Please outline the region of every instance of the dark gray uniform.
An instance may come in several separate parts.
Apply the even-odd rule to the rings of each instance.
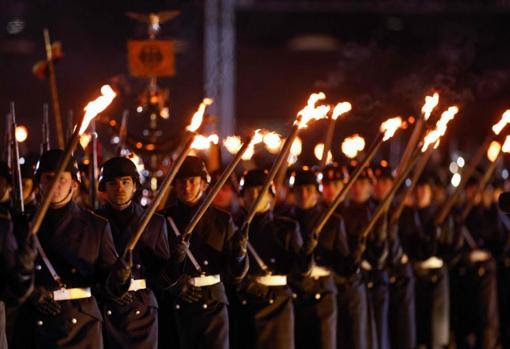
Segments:
[[[119,303],[107,298],[103,301],[101,307],[104,319],[104,325],[105,345],[109,348],[158,348],[158,304],[152,289],[164,264],[170,257],[166,223],[164,217],[154,214],[133,252],[133,260],[132,279],[137,280],[146,280],[147,288],[130,291],[129,301]],[[133,203],[125,209],[119,212],[107,204],[96,213],[109,220],[115,245],[118,252],[122,253],[144,214],[144,209],[138,204]]]
[[[104,284],[117,257],[109,225],[107,221],[91,212],[78,207],[75,203],[71,202],[62,208],[48,211],[39,232],[39,239],[43,249],[67,288],[79,288],[92,287],[98,284]],[[57,301],[61,308],[60,315],[46,315],[38,311],[36,307],[30,302],[25,303],[21,308],[15,331],[15,348],[103,348],[103,339],[101,329],[102,317],[95,296],[87,298]],[[35,267],[35,288],[42,287],[50,291],[59,289],[45,265],[39,257]]]

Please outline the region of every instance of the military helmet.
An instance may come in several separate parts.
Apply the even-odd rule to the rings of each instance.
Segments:
[[[105,191],[105,183],[117,177],[123,177],[128,176],[132,178],[134,183],[136,183],[138,189],[140,185],[140,177],[135,164],[130,159],[123,157],[114,157],[105,162],[102,166],[99,178],[98,188],[101,193]]]

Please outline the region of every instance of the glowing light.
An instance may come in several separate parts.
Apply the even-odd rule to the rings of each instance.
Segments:
[[[110,85],[103,85],[100,90],[102,95],[87,104],[84,109],[85,113],[79,132],[80,136],[84,133],[88,127],[89,123],[100,113],[106,109],[112,102],[116,95],[115,91],[111,87]]]
[[[510,108],[503,113],[502,117],[492,128],[493,132],[497,135],[501,134],[500,133],[509,122],[510,124]]]
[[[167,107],[163,107],[160,111],[160,116],[164,119],[168,119],[170,116],[169,108]]]
[[[241,138],[238,136],[229,136],[224,139],[223,144],[229,153],[234,154],[236,154],[242,146]]]
[[[305,128],[308,126],[308,122],[321,119],[326,118],[331,106],[325,105],[316,106],[317,102],[326,98],[325,94],[322,92],[317,93],[312,93],[309,98],[306,105],[303,109],[298,112],[296,122],[299,128]]]
[[[191,149],[200,150],[206,150],[210,148],[212,143],[213,144],[218,144],[219,140],[219,138],[217,134],[213,134],[208,136],[198,135],[195,136],[191,146]]]
[[[347,102],[340,102],[342,103],[338,103],[334,108],[332,113],[332,117],[330,117],[334,120],[337,120],[338,117],[352,110],[352,106],[351,103]]]
[[[296,137],[291,146],[290,150],[290,154],[295,156],[299,156],[302,152],[302,140],[298,137]]]
[[[263,141],[267,150],[272,154],[275,154],[279,152],[281,148],[283,142],[282,138],[278,133],[274,132],[267,132],[263,137]]]
[[[459,171],[459,167],[457,163],[455,162],[451,162],[449,166],[449,169],[451,173],[457,173]]]
[[[505,141],[502,147],[502,151],[505,153],[509,153],[510,151],[510,136],[506,136]]]
[[[382,123],[380,127],[380,131],[384,133],[383,141],[386,141],[390,139],[402,125],[402,121],[401,117],[395,117],[387,120]]]
[[[17,142],[22,143],[28,138],[28,129],[23,125],[17,125],[15,131],[15,137]]]
[[[85,150],[86,149],[88,145],[91,140],[92,136],[91,135],[87,133],[88,134],[82,134],[80,137],[80,143],[81,147]]]
[[[461,168],[465,166],[465,159],[462,157],[460,156],[458,157],[456,162],[459,167]]]
[[[344,155],[349,158],[355,158],[358,154],[360,152],[365,148],[365,141],[363,137],[362,138],[359,134],[355,134],[351,136],[346,138],[345,138],[343,142],[342,141],[341,149]]]
[[[212,104],[213,100],[210,98],[204,98],[202,102],[200,104],[197,110],[194,114],[192,118],[191,123],[186,128],[187,131],[193,132],[197,131],[200,126],[201,126],[206,107]]]
[[[324,151],[324,144],[322,143],[318,143],[314,148],[314,153],[315,157],[319,160],[322,160]],[[326,162],[328,163],[332,162],[333,159],[331,151],[328,151],[328,156]]]
[[[460,183],[462,178],[460,174],[458,173],[456,173],[452,176],[451,181],[452,186],[457,187],[458,187]]]
[[[488,161],[494,162],[497,158],[501,150],[501,145],[499,142],[495,141],[494,141],[492,142],[491,142],[488,149],[487,150],[487,158],[490,160]]]

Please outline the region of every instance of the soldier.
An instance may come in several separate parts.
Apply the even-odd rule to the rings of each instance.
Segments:
[[[37,206],[36,201],[36,190],[33,179],[34,171],[33,165],[26,162],[20,166],[20,170],[22,179],[23,194],[24,206],[25,212],[29,217],[34,214]]]
[[[103,348],[101,328],[102,317],[95,298],[90,288],[98,284],[104,286],[105,292],[112,296],[121,297],[129,287],[130,273],[130,261],[117,257],[109,225],[107,221],[91,212],[79,207],[72,201],[72,197],[78,186],[77,170],[74,161],[71,161],[59,179],[55,192],[51,198],[51,205],[45,217],[38,234],[38,246],[39,256],[35,266],[35,289],[29,299],[20,309],[15,332],[15,348],[52,348],[56,347],[75,348]],[[63,150],[55,149],[43,153],[38,163],[34,179],[42,195],[47,191],[63,156]]]
[[[357,261],[362,268],[367,289],[359,288],[357,296],[360,302],[368,302],[365,314],[356,314],[359,322],[366,324],[365,338],[369,340],[365,347],[389,348],[389,338],[387,322],[388,316],[387,289],[388,275],[385,269],[386,258],[388,254],[387,237],[387,220],[384,215],[368,237],[365,251],[360,251],[360,232],[368,223],[377,206],[375,201],[371,199],[373,174],[371,169],[365,169],[352,186],[349,199],[341,209],[341,213],[345,220],[350,248],[359,260]]]
[[[0,161],[0,213],[4,214],[10,211],[10,192],[12,188],[11,185],[12,179],[9,168],[8,164],[4,161]]]
[[[227,309],[227,299],[224,284],[224,280],[240,280],[246,272],[248,265],[246,253],[246,239],[242,241],[235,236],[234,226],[231,216],[226,212],[213,207],[209,207],[189,238],[181,235],[202,202],[209,180],[204,161],[197,157],[188,156],[177,174],[175,188],[177,200],[163,211],[169,224],[169,233],[170,251],[176,256],[165,270],[165,276],[168,282],[165,288],[173,296],[172,303],[173,309],[163,309],[164,312],[174,310],[181,348],[229,348],[229,327]]]
[[[482,201],[482,193],[478,192],[479,180],[476,175],[469,179],[465,189],[466,202],[474,201],[475,205],[470,211],[464,222],[459,222],[465,230],[463,248],[451,269],[451,293],[456,296],[452,298],[452,322],[458,348],[471,347],[474,338],[477,347],[486,349],[495,348],[499,345],[499,318],[497,290],[497,266],[494,256],[500,256],[503,249],[508,247],[507,235],[499,217],[499,212],[495,204],[491,203],[487,207]],[[473,311],[474,305],[478,311]]]
[[[408,257],[404,252],[399,239],[397,226],[391,226],[388,232],[388,240],[389,252],[387,262],[387,268],[389,276],[389,285],[383,283],[379,285],[379,294],[381,294],[379,306],[386,307],[386,293],[388,290],[389,304],[388,312],[389,316],[388,322],[390,329],[390,340],[392,348],[403,349],[416,348],[415,302],[414,275]],[[394,184],[393,172],[390,166],[380,166],[375,167],[374,174],[376,179],[373,196],[376,202],[381,202],[391,190]],[[390,214],[393,208],[390,207]]]
[[[170,257],[166,224],[164,217],[156,214],[152,218],[133,252],[133,263],[132,278],[129,291],[122,299],[114,298],[106,298],[101,306],[104,319],[104,325],[105,343],[108,348],[158,348],[158,316],[157,311],[158,305],[152,289],[158,282],[159,275],[165,263]],[[98,189],[105,193],[107,203],[96,212],[109,221],[116,249],[119,253],[123,252],[134,231],[141,220],[145,210],[137,203],[133,201],[133,196],[140,187],[139,175],[135,165],[131,160],[121,157],[114,157],[103,164],[100,175]]]
[[[338,275],[349,276],[355,271],[355,265],[352,260],[348,246],[344,223],[341,216],[334,214],[318,236],[318,244],[314,252],[314,263],[310,275],[291,274],[290,282],[296,295],[294,300],[295,320],[295,336],[297,348],[337,348],[337,289],[333,276],[335,271]],[[319,202],[321,192],[317,174],[314,170],[304,168],[295,173],[293,189],[296,200],[296,204],[291,211],[292,217],[300,224],[302,237],[304,241],[315,238],[312,234],[313,230],[326,207]]]
[[[273,185],[269,192],[263,193],[262,200],[256,208],[256,214],[248,229],[251,243],[256,254],[251,256],[248,274],[239,288],[239,316],[241,338],[245,339],[241,347],[262,348],[294,348],[294,314],[292,302],[292,292],[288,284],[287,279],[290,273],[306,274],[311,266],[313,248],[316,244],[316,240],[312,239],[303,244],[297,222],[288,218],[274,215],[271,209],[276,193]],[[240,227],[244,227],[246,213],[261,193],[261,189],[268,176],[268,171],[256,169],[246,172],[241,180],[241,190],[243,210],[236,216],[236,222]]]
[[[446,348],[449,342],[449,323],[450,319],[449,310],[450,305],[447,263],[453,252],[458,246],[458,235],[453,226],[453,222],[450,218],[442,227],[437,227],[435,221],[438,207],[433,202],[433,182],[431,177],[424,174],[417,183],[414,192],[414,205],[405,208],[399,221],[399,234],[403,247],[412,263],[415,274],[416,315],[417,343],[428,348]]]

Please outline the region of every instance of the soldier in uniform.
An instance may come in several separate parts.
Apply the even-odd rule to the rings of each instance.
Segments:
[[[318,244],[314,252],[314,262],[310,275],[303,275],[297,274],[291,275],[290,282],[296,295],[294,300],[295,320],[295,335],[297,348],[337,348],[337,289],[333,276],[335,272],[339,275],[349,276],[354,272],[355,268],[348,246],[344,223],[342,217],[335,213],[330,219],[318,237]],[[300,225],[302,237],[304,241],[315,238],[312,234],[318,220],[327,208],[319,202],[321,192],[316,171],[304,167],[295,173],[293,189],[297,204],[292,208],[291,215]]]
[[[482,201],[481,193],[478,193],[479,178],[475,176],[469,179],[465,189],[465,195],[468,202],[472,200],[475,204],[469,213],[464,222],[459,222],[464,230],[463,248],[451,269],[452,296],[452,323],[458,348],[467,348],[472,347],[474,341],[476,347],[487,349],[496,348],[499,344],[499,316],[497,276],[497,265],[494,256],[498,256],[508,243],[505,239],[507,235],[500,219],[498,210],[495,204],[491,203],[487,207]],[[477,311],[472,311],[474,306]]]
[[[103,348],[101,328],[102,317],[91,288],[96,285],[102,285],[107,293],[113,296],[121,297],[129,287],[130,273],[130,261],[117,257],[109,225],[107,221],[91,212],[78,207],[71,199],[78,185],[76,164],[72,160],[59,179],[56,190],[51,199],[51,205],[39,230],[37,243],[39,255],[35,267],[34,291],[27,302],[20,309],[15,334],[15,348]],[[43,153],[39,161],[35,174],[35,181],[42,195],[46,192],[63,155],[63,150],[55,149]]]
[[[390,226],[388,232],[388,240],[389,252],[387,262],[387,267],[389,275],[389,285],[381,284],[379,293],[385,296],[386,290],[389,291],[389,307],[388,312],[389,316],[388,323],[389,323],[391,347],[398,349],[411,349],[416,347],[415,301],[414,277],[411,265],[407,256],[404,252],[398,236],[398,226]],[[381,202],[391,190],[394,184],[393,172],[391,167],[379,165],[375,168],[374,173],[376,179],[373,196],[376,202]],[[386,297],[381,297],[380,305],[385,306]],[[391,214],[393,206],[390,206],[390,214]]]
[[[353,184],[350,193],[349,199],[341,209],[341,213],[345,220],[350,248],[358,259],[363,272],[363,276],[366,283],[366,289],[359,287],[357,297],[361,303],[364,296],[367,303],[366,313],[362,319],[357,320],[366,324],[365,338],[369,340],[366,347],[389,348],[388,319],[388,301],[387,294],[388,276],[385,266],[388,253],[387,234],[387,217],[383,216],[370,233],[366,242],[366,247],[364,251],[360,251],[360,233],[368,223],[377,207],[376,202],[370,198],[373,190],[372,182],[373,174],[371,169],[365,169]]]
[[[450,303],[449,292],[449,283],[447,263],[458,246],[458,234],[454,228],[452,219],[448,219],[442,227],[437,227],[435,221],[438,208],[433,202],[433,182],[430,176],[424,173],[417,183],[414,192],[414,205],[405,208],[399,221],[399,234],[403,247],[412,263],[415,274],[416,315],[417,343],[428,348],[446,348],[449,342]]]
[[[10,192],[12,188],[11,185],[12,178],[10,172],[8,164],[4,161],[0,161],[0,212],[5,213],[10,211]]]
[[[157,311],[158,305],[152,289],[158,282],[159,275],[166,262],[170,257],[166,223],[164,217],[156,214],[152,218],[133,252],[133,263],[132,278],[129,291],[123,298],[106,298],[101,306],[104,319],[104,325],[105,345],[109,348],[158,348],[158,316]],[[99,191],[104,192],[107,203],[96,212],[109,221],[116,249],[120,254],[124,251],[127,244],[142,218],[145,210],[137,203],[133,201],[133,196],[140,187],[139,175],[135,165],[131,160],[123,157],[114,157],[103,164],[99,180]]]
[[[246,239],[239,239],[235,235],[235,228],[230,214],[214,207],[209,207],[189,238],[181,235],[203,201],[209,178],[204,161],[197,157],[188,156],[177,174],[175,188],[177,200],[163,211],[168,223],[170,250],[175,256],[165,268],[166,292],[172,295],[172,309],[162,309],[163,313],[174,311],[178,330],[181,348],[229,348],[229,326],[227,310],[228,302],[223,281],[237,282],[245,275],[248,265],[248,259],[246,255]]]
[[[310,239],[304,243],[300,233],[298,223],[286,217],[276,216],[271,209],[276,193],[273,185],[269,192],[263,193],[262,200],[256,208],[256,214],[249,227],[244,226],[246,213],[261,193],[261,189],[267,178],[269,171],[256,169],[245,173],[241,181],[241,190],[243,209],[236,217],[236,223],[241,229],[241,233],[245,233],[244,229],[248,229],[251,246],[255,252],[251,256],[248,274],[240,286],[238,292],[240,304],[239,309],[240,335],[244,340],[242,347],[261,348],[294,348],[294,313],[292,301],[292,292],[288,284],[288,276],[292,274],[305,275],[311,267],[313,249],[316,244],[316,239]]]

